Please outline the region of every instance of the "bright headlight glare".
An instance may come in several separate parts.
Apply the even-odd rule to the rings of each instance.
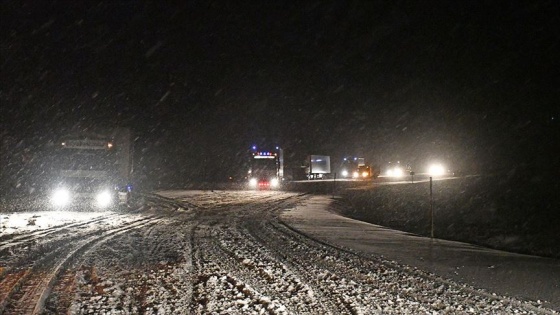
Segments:
[[[51,202],[56,206],[63,206],[67,205],[70,201],[70,193],[67,189],[61,188],[62,189],[57,189],[53,194],[51,198]]]
[[[342,172],[342,176],[345,177],[349,176],[348,175],[348,171],[344,170]]]
[[[276,178],[272,178],[270,181],[270,185],[273,187],[277,187],[279,183],[278,179]]]
[[[403,176],[403,170],[400,168],[396,167],[393,172],[393,174],[395,177],[399,177]]]
[[[365,170],[362,174],[362,177],[367,177],[369,175],[367,171],[366,173]]]
[[[359,176],[359,172],[353,172],[353,178],[358,178]]]
[[[445,168],[440,164],[434,164],[429,167],[428,173],[433,176],[441,176],[445,174]]]
[[[110,205],[113,201],[111,194],[107,191],[103,191],[96,196],[97,205],[100,207],[106,207]]]
[[[257,186],[258,182],[256,178],[251,178],[249,181],[250,186],[254,186],[253,187]]]

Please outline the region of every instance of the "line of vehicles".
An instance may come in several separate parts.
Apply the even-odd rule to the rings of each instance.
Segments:
[[[133,150],[131,130],[125,128],[115,128],[98,131],[81,131],[65,134],[52,145],[51,162],[52,186],[50,192],[50,203],[57,208],[68,208],[76,205],[93,207],[102,209],[127,204],[132,197]],[[306,159],[296,166],[286,167],[283,149],[277,146],[270,148],[260,148],[253,146],[250,151],[246,180],[250,189],[278,189],[284,180],[311,180],[332,179],[369,180],[380,176],[380,170],[369,165],[363,157],[344,157],[336,167],[331,167],[331,157],[327,155],[308,155]],[[410,166],[399,163],[390,164],[382,176],[399,177],[409,174],[413,175]],[[430,172],[440,175],[446,172],[441,165],[435,165]]]
[[[308,155],[304,161],[294,167],[285,167],[284,154],[283,150],[277,146],[271,150],[262,150],[253,145],[251,152],[247,177],[249,187],[253,189],[272,189],[279,188],[281,184],[284,180],[317,180],[326,179],[369,180],[379,177],[398,179],[404,179],[408,177],[413,181],[415,175],[427,177],[432,176],[439,177],[448,175],[453,177],[454,173],[446,169],[442,164],[438,163],[431,164],[427,169],[420,173],[416,173],[410,164],[399,161],[393,162],[389,162],[381,169],[378,167],[374,167],[366,162],[365,158],[361,157],[350,156],[344,157],[336,167],[331,167],[331,157],[326,155]]]
[[[308,155],[306,159],[299,165],[289,168],[285,168],[284,153],[282,149],[277,146],[272,149],[261,149],[256,146],[252,146],[249,161],[249,167],[247,175],[247,181],[250,188],[255,189],[272,189],[279,188],[282,182],[287,179],[292,180],[315,180],[335,178],[344,179],[358,179],[367,180],[376,177],[378,174],[370,165],[366,164],[364,158],[352,157],[345,157],[340,166],[333,171],[331,167],[331,160],[330,156],[324,155]]]
[[[79,131],[62,135],[52,146],[51,159],[52,188],[50,192],[50,202],[54,207],[63,209],[72,207],[76,205],[93,207],[103,209],[125,204],[130,201],[132,189],[131,180],[133,169],[133,151],[131,131],[125,127],[99,131]],[[364,158],[346,157],[337,168],[332,169],[330,155],[309,155],[298,167],[286,168],[283,149],[277,146],[263,149],[253,146],[250,151],[249,167],[247,176],[248,186],[253,189],[278,189],[284,180],[316,180],[334,178],[370,179],[378,175],[373,168],[365,163]]]

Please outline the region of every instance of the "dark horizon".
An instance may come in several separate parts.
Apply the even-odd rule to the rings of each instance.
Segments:
[[[136,162],[148,174],[172,182],[190,178],[200,180],[209,176],[214,180],[235,174],[245,160],[246,150],[254,143],[283,146],[292,164],[310,154],[324,154],[339,158],[349,155],[362,155],[375,166],[397,159],[420,165],[431,159],[446,161],[450,167],[480,173],[489,170],[506,172],[516,167],[546,172],[559,167],[560,145],[558,72],[560,4],[556,1],[490,3],[473,1],[419,3],[415,1],[385,2],[334,1],[300,4],[285,2],[252,5],[193,2],[168,6],[150,1],[36,3],[32,1],[4,1],[1,16],[1,132],[3,147],[20,143],[13,153],[38,146],[70,126],[128,126],[137,134]]]

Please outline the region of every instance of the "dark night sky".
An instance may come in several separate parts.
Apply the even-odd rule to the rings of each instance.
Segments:
[[[0,27],[1,41],[1,136],[22,139],[31,144],[44,141],[54,132],[79,124],[130,126],[138,136],[137,160],[148,173],[163,172],[163,180],[200,177],[202,168],[208,174],[235,173],[248,146],[254,142],[282,145],[294,161],[307,154],[326,154],[336,157],[359,153],[378,165],[397,158],[420,165],[432,157],[462,169],[509,168],[516,165],[559,163],[555,153],[560,151],[559,110],[560,3],[556,1],[312,1],[305,3],[283,1],[255,4],[224,3],[209,1],[170,2],[156,1],[7,1],[2,2]]]

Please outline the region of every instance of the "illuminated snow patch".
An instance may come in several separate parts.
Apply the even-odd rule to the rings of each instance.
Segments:
[[[40,212],[27,212],[5,213],[0,214],[0,235],[18,234],[55,227],[78,222],[90,220],[107,214],[109,212],[83,212],[61,211],[42,211]]]

